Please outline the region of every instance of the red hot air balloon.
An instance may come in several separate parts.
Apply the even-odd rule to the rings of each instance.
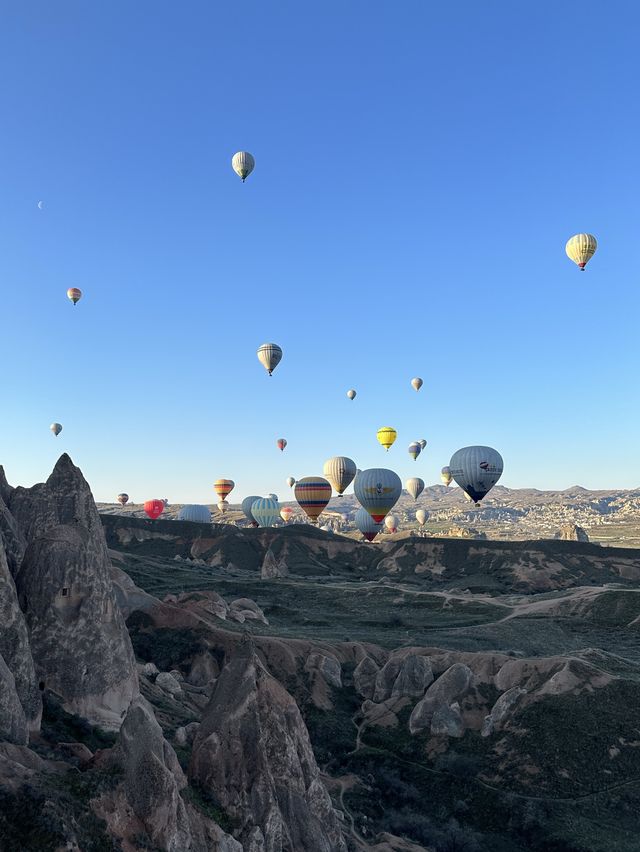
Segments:
[[[279,438],[277,441],[277,447],[282,451],[284,450],[287,445],[287,440],[284,438]]]
[[[159,499],[154,499],[145,501],[144,506],[144,510],[148,517],[155,521],[163,513],[165,506],[164,501]]]
[[[68,299],[72,301],[75,306],[82,297],[82,291],[78,288],[72,287],[67,290],[67,295]]]

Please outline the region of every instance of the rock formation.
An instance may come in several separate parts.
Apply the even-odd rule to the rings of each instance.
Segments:
[[[409,721],[409,727],[412,734],[430,728],[435,715],[437,726],[442,725],[454,724],[454,717],[459,714],[459,709],[452,708],[453,703],[464,696],[471,686],[473,681],[473,673],[469,667],[461,663],[455,663],[449,668],[430,686],[422,700],[415,706]]]
[[[266,553],[261,568],[261,577],[264,579],[271,579],[284,577],[288,576],[288,569],[284,560],[277,560],[272,550],[269,548]]]
[[[250,641],[245,641],[239,652],[227,663],[218,679],[194,744],[189,775],[210,792],[241,826],[239,835],[246,849],[258,852],[346,852],[339,822],[326,789],[321,780],[306,728],[296,703],[288,693],[268,672],[257,656]]]
[[[567,523],[562,526],[556,536],[554,537],[561,540],[572,541],[589,542],[590,540],[588,535],[582,527],[572,523]]]
[[[354,686],[357,693],[365,699],[372,699],[375,692],[377,676],[380,670],[378,666],[371,657],[365,656],[358,664],[354,670],[353,674]]]

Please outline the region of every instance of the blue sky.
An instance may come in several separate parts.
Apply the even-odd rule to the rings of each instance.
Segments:
[[[221,475],[237,481],[231,500],[253,493],[286,493],[285,477],[318,474],[329,455],[349,454],[361,468],[384,465],[432,483],[457,447],[484,442],[502,451],[505,486],[637,487],[640,483],[638,372],[638,109],[638,3],[545,2],[301,2],[187,3],[113,0],[99,3],[43,1],[5,4],[0,31],[0,168],[0,301],[3,416],[0,420],[0,459],[14,485],[42,481],[62,450],[81,466],[100,500],[126,489],[136,501],[164,495],[174,502],[213,500],[212,482]],[[583,275],[564,255],[565,239],[580,230],[597,234],[600,249]],[[281,344],[285,357],[270,380],[256,359],[256,348],[268,340]],[[244,186],[230,168],[231,155],[242,148],[255,154],[257,167]],[[394,425],[400,438],[387,455],[374,436],[381,425]],[[410,441],[425,437],[429,447],[415,463],[405,451]],[[84,300],[74,309],[64,295],[70,285],[83,288]],[[58,440],[47,429],[53,419],[65,425]],[[408,384],[416,374],[425,380],[417,395]],[[290,442],[283,455],[274,446],[280,435]],[[353,404],[344,395],[351,386],[359,392]]]

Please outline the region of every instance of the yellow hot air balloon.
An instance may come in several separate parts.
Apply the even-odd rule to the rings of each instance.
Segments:
[[[377,433],[377,441],[388,451],[395,441],[397,437],[397,431],[391,427],[386,426],[379,429]]]
[[[594,235],[584,233],[574,235],[568,241],[565,248],[567,256],[578,265],[583,272],[586,265],[594,254],[597,248],[597,241]]]
[[[235,484],[233,480],[227,479],[217,479],[213,486],[216,493],[222,502],[234,488]]]

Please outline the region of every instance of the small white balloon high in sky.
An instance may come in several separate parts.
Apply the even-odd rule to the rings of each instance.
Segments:
[[[232,162],[232,168],[241,179],[243,183],[253,170],[255,166],[255,159],[251,154],[245,151],[240,151],[233,155]]]

